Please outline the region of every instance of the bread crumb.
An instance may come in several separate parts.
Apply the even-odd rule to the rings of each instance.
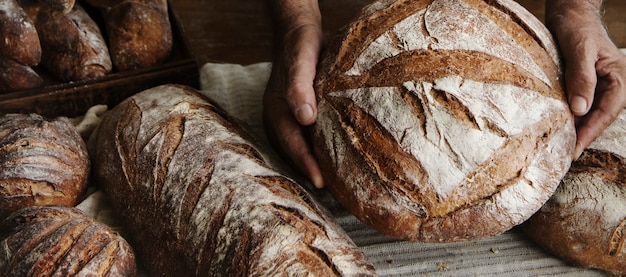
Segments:
[[[447,271],[449,268],[449,263],[445,262],[437,262],[436,265],[438,269],[438,271]]]
[[[494,252],[492,253],[498,254],[500,250],[498,249],[500,248],[494,247],[492,249],[491,247],[491,252]]]

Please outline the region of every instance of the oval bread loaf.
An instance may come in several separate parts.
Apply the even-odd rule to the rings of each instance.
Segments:
[[[41,76],[30,66],[24,65],[11,59],[5,59],[4,57],[0,57],[0,67],[3,71],[0,75],[0,93],[4,93],[19,90],[35,88],[42,86],[44,82]]]
[[[562,89],[560,63],[552,38],[546,28],[531,14],[513,1],[441,0],[386,0],[375,2],[365,8],[359,18],[346,27],[323,55],[315,83],[318,105],[318,118],[312,132],[314,148],[328,188],[337,199],[363,222],[392,237],[420,241],[459,241],[497,235],[523,222],[545,203],[569,168],[576,137],[573,120]]]
[[[100,8],[103,12],[108,35],[109,47],[113,63],[118,71],[124,71],[149,67],[162,63],[169,57],[173,46],[173,36],[169,18],[167,0],[86,0],[92,6]]]
[[[103,276],[125,276],[129,277],[136,276],[137,272],[134,253],[129,244],[117,233],[105,225],[98,222],[81,211],[72,207],[30,207],[19,210],[0,222],[0,242],[3,246],[0,251],[0,276],[92,276],[96,277]]]
[[[266,158],[253,141],[241,128],[189,87],[170,85],[163,85],[139,93],[127,99],[105,114],[92,143],[95,180],[105,191],[129,232],[137,254],[152,274],[162,276],[370,276],[375,274],[363,254],[334,220],[307,192],[291,180],[269,167]]]
[[[76,81],[104,76],[112,71],[112,63],[108,47],[97,24],[83,8],[80,4],[75,3],[69,12],[58,11],[36,1],[22,1],[22,5],[35,24],[39,35],[42,49],[42,65],[56,77],[63,81]]]
[[[622,111],[618,118],[583,153],[580,158],[573,162],[571,168],[550,200],[534,215],[522,225],[527,234],[542,247],[553,254],[579,266],[604,270],[616,275],[626,275],[626,143],[623,139],[626,135],[626,112]]]
[[[41,60],[42,51],[38,34],[34,24],[28,15],[16,0],[2,0],[0,4],[0,57],[7,59],[11,59],[22,65],[29,66],[36,66]]]
[[[53,119],[48,119],[35,114],[6,114],[0,118],[0,219],[4,218],[13,212],[25,207],[50,205],[73,206],[77,204],[85,189],[90,169],[90,163],[85,143],[78,132],[71,124],[67,118],[61,117]]]

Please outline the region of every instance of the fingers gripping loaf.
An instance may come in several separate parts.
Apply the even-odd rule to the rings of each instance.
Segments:
[[[161,63],[169,57],[173,44],[172,32],[168,12],[167,0],[86,0],[89,4],[102,9],[107,27],[110,51],[114,66],[120,71],[124,71],[152,66]]]
[[[368,276],[374,274],[372,267],[338,224],[298,185],[269,167],[263,155],[242,130],[192,89],[183,86],[165,85],[146,90],[124,101],[105,115],[93,142],[94,175],[98,184],[102,186],[131,234],[138,255],[153,274],[167,276],[258,276],[281,275],[297,276],[309,274],[320,276]]]
[[[313,131],[314,148],[329,189],[338,200],[364,222],[389,236],[418,241],[452,241],[473,239],[499,234],[524,221],[545,203],[569,167],[575,141],[573,118],[566,103],[560,80],[560,65],[555,45],[546,27],[514,1],[443,0],[423,1],[375,1],[364,9],[360,17],[344,29],[323,55],[315,84],[319,109],[318,119]]]
[[[71,206],[76,205],[85,189],[90,168],[90,164],[86,147],[80,135],[66,118],[47,119],[35,114],[8,114],[0,117],[0,219],[21,208],[32,206],[56,205]]]
[[[50,72],[63,81],[74,81],[103,76],[112,71],[112,64],[107,45],[98,26],[94,21],[78,3],[74,4],[70,12],[66,13],[52,9],[33,0],[21,0],[22,5],[35,23],[40,39],[42,47],[42,63]]]
[[[129,244],[116,232],[77,209],[72,207],[30,207],[19,210],[0,222],[0,242],[3,246],[0,250],[0,275],[5,276],[116,276],[136,276],[136,266],[134,254]]]
[[[618,118],[583,153],[580,158],[573,162],[571,168],[552,197],[539,211],[523,224],[523,228],[532,239],[549,252],[579,266],[601,269],[616,275],[626,275],[626,144],[623,139],[626,134],[626,112],[622,111]]]

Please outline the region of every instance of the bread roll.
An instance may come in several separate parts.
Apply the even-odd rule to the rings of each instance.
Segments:
[[[440,242],[470,240],[499,234],[523,222],[545,203],[569,168],[576,138],[573,119],[562,89],[559,57],[551,36],[545,27],[527,11],[513,1],[387,0],[375,2],[365,8],[359,18],[346,27],[323,55],[315,83],[318,105],[318,117],[313,129],[313,146],[329,191],[349,210],[363,222],[389,236],[408,240]]]
[[[19,90],[35,88],[42,86],[44,82],[40,75],[30,66],[21,64],[13,60],[2,57],[0,57],[0,67],[3,71],[0,75],[0,93],[4,93]]]
[[[626,143],[623,139],[626,135],[626,112],[623,111],[618,118],[575,162],[552,197],[538,212],[522,225],[527,234],[538,244],[548,251],[578,266],[601,269],[617,275],[626,275]]]
[[[28,0],[22,0],[22,5],[35,23],[40,39],[42,47],[42,64],[55,76],[63,81],[75,81],[104,76],[112,71],[112,64],[107,45],[97,24],[78,3],[74,4],[73,8],[70,12],[66,13],[52,9],[36,1]]]
[[[41,59],[42,52],[37,31],[33,23],[21,6],[14,0],[4,0],[0,2],[0,58],[11,59],[22,65],[31,66],[37,65]]]
[[[134,254],[128,243],[118,234],[105,225],[96,221],[79,210],[72,207],[28,207],[14,213],[0,223],[0,242],[3,246],[0,251],[0,275],[5,276],[105,276],[136,276],[137,272]]]
[[[95,180],[105,191],[133,239],[134,249],[152,274],[162,276],[307,276],[370,276],[375,274],[363,254],[334,220],[308,193],[291,180],[269,167],[267,157],[257,149],[256,143],[237,125],[193,90],[185,86],[163,85],[141,92],[127,99],[105,114],[92,143]]]
[[[166,60],[169,56],[173,46],[173,37],[169,17],[167,0],[86,0],[89,4],[99,8],[103,11],[108,37],[110,51],[114,66],[119,71],[124,71],[149,67],[159,64]]]
[[[79,134],[66,118],[47,119],[35,114],[6,114],[0,118],[0,184],[0,220],[4,218],[9,214],[22,208],[35,205],[39,206],[54,205],[73,206],[77,204],[85,189],[90,169],[90,163],[85,144]]]

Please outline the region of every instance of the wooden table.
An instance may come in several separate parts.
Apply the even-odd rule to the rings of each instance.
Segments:
[[[199,65],[209,62],[217,62],[247,64],[259,62],[270,61],[273,42],[272,22],[269,4],[272,0],[170,0],[173,9],[181,21],[192,52]],[[322,14],[324,31],[327,35],[333,32],[350,21],[370,0],[318,0]],[[618,47],[626,47],[626,1],[620,0],[605,0],[604,6],[605,10],[604,17],[608,30]],[[543,21],[545,0],[520,0],[519,2]]]

